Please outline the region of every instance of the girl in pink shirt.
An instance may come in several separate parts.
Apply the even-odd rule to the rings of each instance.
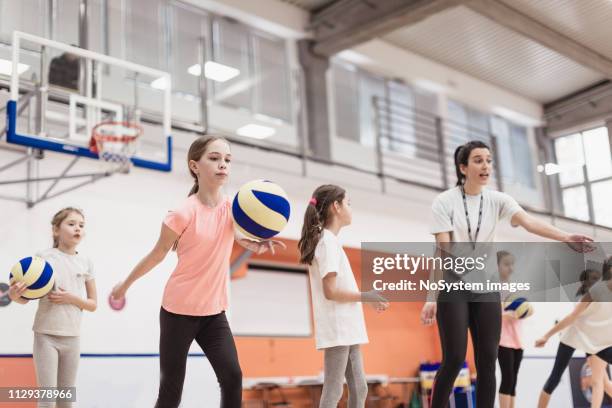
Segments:
[[[231,254],[234,238],[230,199],[222,194],[221,190],[229,175],[231,160],[230,144],[221,137],[211,136],[197,138],[190,147],[188,154],[188,166],[195,183],[188,197],[178,209],[169,212],[163,221],[160,236],[153,250],[138,263],[126,280],[115,286],[112,295],[114,299],[122,299],[130,286],[162,261],[171,248],[177,251],[178,263],[165,288],[160,315],[160,384],[156,408],[174,408],[180,405],[188,351],[194,339],[200,345],[214,370],[221,388],[221,408],[240,408],[242,393],[242,375],[234,341],[225,313],[228,306],[227,289]],[[239,243],[247,249],[259,254],[282,244],[276,241],[257,242],[240,238]]]
[[[522,320],[516,318],[512,312],[502,312],[502,323],[499,347],[498,352],[498,360],[501,371],[501,381],[499,389],[499,394],[500,408],[513,408],[515,402],[518,373],[523,355],[523,347],[521,339],[522,331]],[[497,254],[498,269],[501,282],[508,282],[513,271],[514,265],[514,256],[510,253],[506,251],[499,251]]]

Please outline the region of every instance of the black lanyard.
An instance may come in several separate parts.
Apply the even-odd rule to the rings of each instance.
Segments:
[[[468,232],[468,236],[470,241],[473,245],[474,249],[476,248],[476,242],[479,232],[481,225],[483,209],[483,195],[481,191],[480,196],[480,201],[478,219],[477,227],[474,238],[472,241],[471,226],[468,211],[466,196],[465,191],[463,186],[461,186],[461,190],[462,194],[465,213],[467,224]]]

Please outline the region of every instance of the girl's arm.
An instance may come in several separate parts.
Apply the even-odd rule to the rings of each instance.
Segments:
[[[336,272],[329,272],[323,279],[323,289],[326,299],[339,302],[372,302],[375,309],[380,310],[385,310],[388,306],[387,300],[375,291],[364,292],[354,291],[356,292],[339,289],[336,282],[337,274]]]
[[[179,235],[172,230],[167,225],[162,223],[162,225],[159,238],[153,249],[137,264],[126,279],[115,286],[112,292],[112,297],[116,299],[122,299],[129,288],[136,280],[143,276],[163,261],[163,260],[172,247],[175,241],[178,239]]]
[[[97,309],[97,292],[94,278],[85,282],[87,293],[87,297],[85,300],[79,296],[63,290],[62,288],[51,292],[47,296],[50,301],[56,304],[72,304],[78,307],[82,310],[93,312]]]
[[[577,250],[586,246],[578,243],[593,242],[592,238],[588,236],[580,234],[570,234],[532,216],[525,211],[520,211],[513,215],[511,222],[513,226],[521,226],[529,232],[545,238],[567,243],[573,248]]]
[[[576,306],[572,312],[559,322],[552,327],[544,336],[536,341],[536,347],[543,347],[546,343],[552,336],[568,327],[575,322],[575,321],[586,309],[592,301],[592,299],[589,293],[586,293],[582,298]]]

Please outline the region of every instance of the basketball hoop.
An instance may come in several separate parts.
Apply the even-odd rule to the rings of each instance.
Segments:
[[[98,154],[100,160],[107,162],[112,171],[117,171],[128,172],[130,167],[131,159],[137,151],[137,140],[143,133],[143,128],[139,125],[135,123],[110,121],[97,124],[92,130],[92,135],[90,141],[90,150],[94,153]]]

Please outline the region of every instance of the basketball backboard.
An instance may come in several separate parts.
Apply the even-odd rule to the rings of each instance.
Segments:
[[[98,123],[107,121],[135,123],[144,129],[132,161],[135,166],[161,171],[170,171],[172,166],[171,107],[171,76],[166,72],[29,34],[15,31],[13,35],[10,99],[7,104],[7,142],[45,150],[49,150],[96,159],[98,155],[89,149],[92,130]]]

